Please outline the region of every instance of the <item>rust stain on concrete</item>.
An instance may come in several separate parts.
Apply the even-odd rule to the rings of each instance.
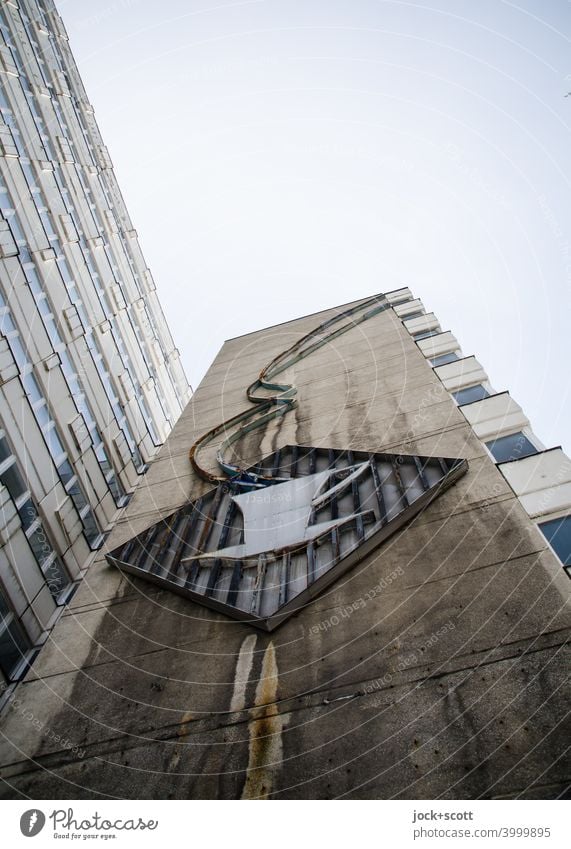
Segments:
[[[189,727],[190,723],[194,720],[194,716],[192,712],[185,712],[182,717],[180,725],[177,731],[177,736],[186,736],[189,732]]]
[[[242,794],[242,799],[267,799],[272,792],[275,775],[281,765],[283,752],[282,733],[286,718],[280,715],[276,703],[279,677],[274,644],[270,641],[264,654],[260,679],[256,688],[255,705],[251,710],[252,719],[249,724],[249,759],[245,783]]]

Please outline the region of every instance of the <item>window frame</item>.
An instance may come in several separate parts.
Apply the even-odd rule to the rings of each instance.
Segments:
[[[571,578],[571,550],[569,563],[564,562],[552,543],[551,539],[547,537],[543,531],[541,526],[552,522],[556,523],[565,520],[569,520],[571,523],[571,514],[568,510],[558,515],[539,517],[536,520],[537,526],[550,549],[562,565],[568,576]]]
[[[457,351],[450,351],[438,355],[434,357],[429,357],[428,359],[430,363],[432,368],[437,368],[441,366],[447,365],[453,362],[458,362],[463,358],[458,355]],[[436,360],[442,357],[448,357],[452,356],[453,358],[440,363],[435,363],[435,359]]]
[[[22,622],[15,612],[9,596],[2,582],[0,582],[0,643],[7,631],[20,654],[14,666],[8,670],[0,663],[0,684],[4,683],[6,689],[21,678],[31,662],[34,652],[34,646]],[[19,638],[24,637],[21,641],[16,642],[11,635],[14,631]],[[6,613],[2,612],[5,607]]]
[[[500,465],[504,463],[512,462],[516,462],[521,459],[540,453],[544,449],[537,444],[531,431],[527,428],[521,428],[505,433],[499,433],[494,439],[481,441],[496,465]],[[503,460],[497,460],[489,447],[489,443],[494,443],[501,439],[507,439],[513,436],[517,436],[521,434],[533,448],[533,452],[526,454],[522,454],[511,459]]]
[[[486,385],[487,381],[480,382],[461,387],[456,390],[450,390],[450,394],[458,407],[466,406],[473,403],[477,403],[490,397],[494,394],[489,385]],[[457,395],[463,392],[467,392],[471,389],[475,389],[477,387],[481,387],[486,394],[482,397],[463,402],[458,400]]]

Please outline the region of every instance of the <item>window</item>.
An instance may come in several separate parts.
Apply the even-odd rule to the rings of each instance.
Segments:
[[[31,256],[28,254],[23,269],[42,319],[43,324],[55,351],[59,353],[62,372],[77,408],[86,421],[101,469],[107,484],[118,506],[122,506],[125,498],[125,492],[121,483],[117,477],[109,459],[94,417],[92,409],[85,397],[81,383],[63,343],[58,327]],[[45,400],[34,377],[31,373],[31,365],[20,341],[20,335],[2,298],[0,305],[5,309],[1,325],[14,336],[10,338],[10,344],[20,368],[25,388],[30,399],[36,419],[43,432],[51,454],[57,464],[65,452],[63,446],[53,423]],[[57,263],[63,279],[69,291],[71,287],[75,288],[69,267],[53,232],[52,245],[57,248]],[[13,213],[12,224],[17,225],[16,230],[25,241],[15,213]],[[46,205],[40,192],[34,199],[40,198],[42,208]],[[32,180],[33,174],[28,165],[28,181]],[[156,433],[149,428],[152,437],[157,445]],[[5,187],[0,178],[0,186],[4,193]]]
[[[423,310],[416,310],[412,312],[407,314],[401,315],[401,318],[405,321],[409,321],[407,320],[423,316],[425,314]]]
[[[571,515],[563,517],[538,524],[540,529],[563,564],[571,567]]]
[[[17,509],[24,531],[27,531],[35,523],[38,518],[38,512],[31,498],[26,493],[26,498],[17,503]]]
[[[459,360],[458,355],[454,352],[449,352],[435,357],[430,360],[432,366],[436,367],[442,365],[453,362]]]
[[[0,588],[0,681],[3,675],[5,683],[16,678],[18,668],[30,648],[30,644],[9,606],[7,599]]]
[[[436,335],[437,335],[442,331],[438,330],[429,330],[412,334],[414,340],[416,341]]]
[[[490,451],[497,462],[500,463],[516,460],[520,458],[538,453],[536,448],[522,432],[517,432],[511,435],[500,437],[485,444]]]
[[[453,396],[459,405],[467,404],[484,399],[489,397],[489,393],[482,384],[477,384],[457,391],[452,393]]]
[[[10,464],[6,466],[0,474],[0,480],[7,489],[12,499],[16,501],[21,495],[27,491],[27,485],[15,463],[14,459]]]
[[[38,510],[27,487],[27,483],[18,467],[16,459],[12,453],[4,434],[0,430],[0,457],[5,458],[0,466],[0,483],[6,487],[13,501],[20,518],[23,530],[34,557],[44,576],[53,597],[57,602],[61,592],[70,584],[70,579],[65,568],[55,553],[41,520]]]

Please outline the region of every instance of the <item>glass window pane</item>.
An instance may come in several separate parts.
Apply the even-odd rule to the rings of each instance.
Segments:
[[[32,265],[27,265],[25,269],[25,275],[31,290],[34,294],[39,296],[43,294],[43,288],[40,282],[38,275],[34,266]]]
[[[9,622],[5,619],[0,625],[0,667],[6,679],[10,680],[16,667],[17,667],[30,647],[29,643],[24,633],[16,621],[12,618]]]
[[[54,459],[58,458],[65,453],[60,439],[54,427],[52,427],[43,432],[51,455]]]
[[[57,600],[61,593],[70,583],[70,578],[60,560],[56,557],[42,569],[45,577],[48,588],[53,598]]]
[[[28,498],[18,509],[18,511],[24,530],[27,530],[38,518],[38,512],[32,500]]]
[[[50,414],[49,414],[46,403],[42,400],[40,403],[33,405],[33,411],[37,422],[40,428],[42,429],[50,424],[51,420]]]
[[[489,397],[489,392],[481,385],[479,384],[451,393],[459,405],[468,404]]]
[[[52,345],[56,346],[62,343],[62,339],[61,339],[57,325],[53,316],[49,316],[44,318],[44,324]]]
[[[45,297],[41,297],[36,300],[38,310],[43,317],[47,320],[52,317],[51,308],[47,301]]]
[[[22,379],[23,384],[31,404],[33,404],[44,399],[36,379],[32,373],[27,373]]]
[[[23,347],[19,334],[11,336],[8,340],[14,358],[21,372],[24,370],[28,362],[27,355]]]
[[[458,355],[454,352],[450,352],[438,356],[429,360],[433,366],[438,366],[446,364],[455,361],[459,359]]]
[[[74,472],[68,460],[64,460],[58,467],[58,473],[65,487],[69,481],[74,477]]]
[[[431,330],[429,331],[425,331],[413,334],[413,340],[417,341],[436,335],[437,335],[442,331],[436,330]]]
[[[11,612],[7,600],[4,595],[0,590],[0,630],[2,627],[2,620],[9,616],[10,612]]]
[[[15,463],[10,466],[0,474],[0,479],[2,483],[8,490],[12,499],[16,499],[28,489],[26,482],[17,467]]]
[[[487,443],[486,445],[498,463],[507,462],[538,453],[537,450],[522,432],[518,432],[508,436],[502,437]]]
[[[82,519],[85,537],[89,544],[93,546],[100,536],[100,531],[93,513],[90,509]]]
[[[557,555],[564,565],[571,566],[571,516],[566,516],[561,518],[548,521],[540,524],[540,529],[555,551]]]
[[[114,473],[109,476],[108,482],[109,488],[113,496],[116,503],[118,503],[125,497],[125,492],[123,487],[119,480]]]
[[[28,540],[31,548],[37,561],[40,566],[48,559],[53,552],[53,550],[42,525],[41,524],[29,535]]]
[[[9,457],[13,455],[5,437],[1,437],[0,440],[0,464]]]
[[[66,489],[68,494],[71,498],[78,512],[81,512],[87,505],[87,501],[76,478]]]

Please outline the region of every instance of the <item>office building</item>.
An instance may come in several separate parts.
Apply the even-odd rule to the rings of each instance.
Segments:
[[[0,498],[2,514],[0,521],[0,690],[5,693],[26,671],[137,482],[189,399],[189,388],[141,250],[72,55],[64,26],[51,0],[0,3]]]

